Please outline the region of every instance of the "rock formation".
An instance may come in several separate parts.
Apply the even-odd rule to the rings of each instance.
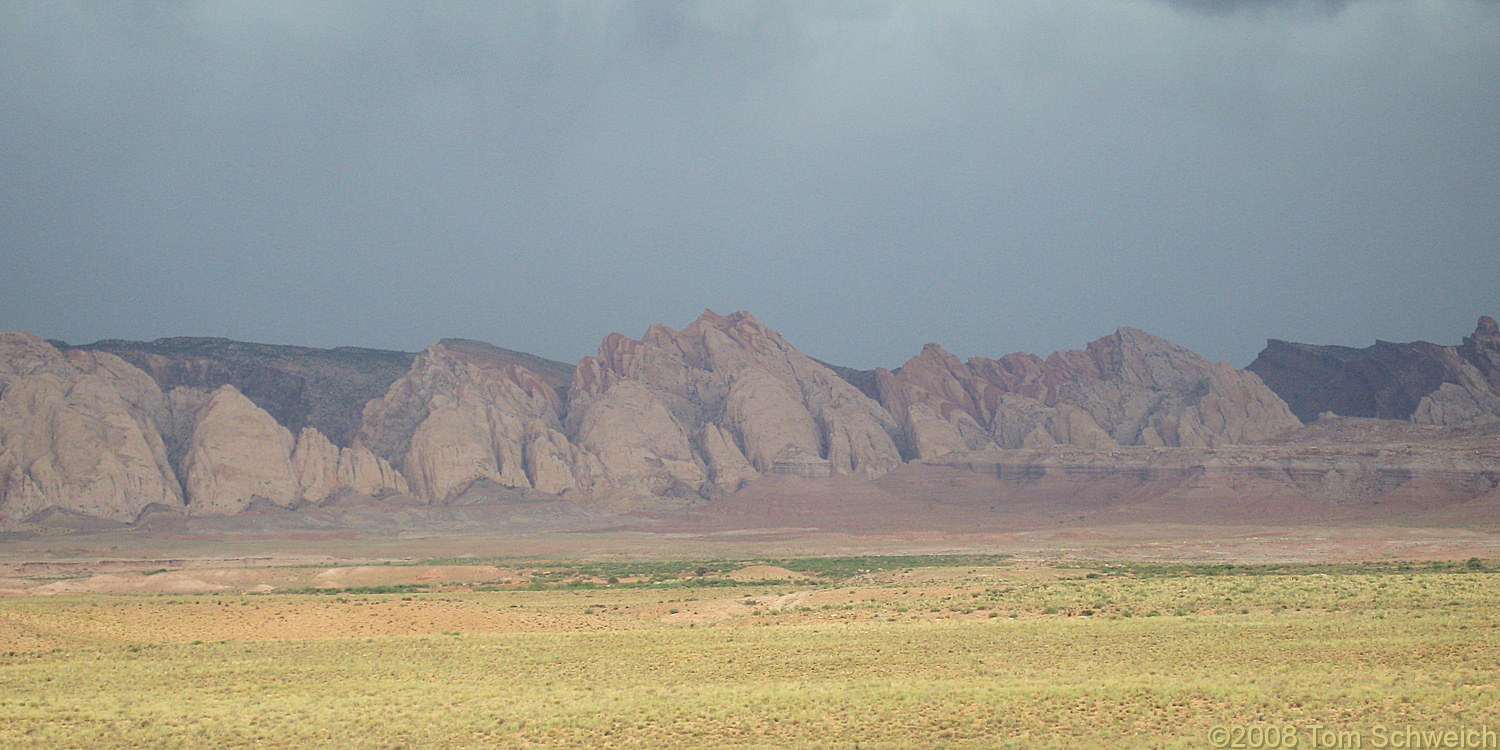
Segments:
[[[27,333],[0,333],[0,515],[17,520],[48,509],[57,508],[117,521],[131,521],[151,505],[181,506],[182,494],[149,411],[162,403],[162,395],[150,381],[124,363],[107,355],[79,358],[76,363],[45,342]]]
[[[1060,506],[1072,502],[1102,506],[1174,502],[1179,511],[1234,516],[1240,507],[1294,504],[1326,508],[1381,503],[1406,511],[1462,503],[1495,492],[1500,481],[1500,426],[1450,428],[1396,421],[1339,417],[1327,418],[1255,444],[1165,450],[1134,446],[1099,449],[1077,447],[976,452],[927,461],[925,465],[958,467],[999,478],[1008,486],[1006,492],[1033,502],[1050,498]]]
[[[1456,347],[1421,342],[1395,343],[1380,341],[1367,348],[1301,344],[1272,339],[1248,369],[1257,373],[1306,422],[1326,413],[1356,417],[1411,420],[1423,423],[1455,426],[1500,420],[1500,331],[1493,317],[1480,317],[1475,332]]]
[[[229,383],[289,430],[297,433],[304,426],[313,425],[339,445],[348,446],[365,402],[380,395],[407,369],[415,356],[410,353],[346,347],[327,349],[247,343],[215,338],[183,338],[138,342],[110,340],[79,347],[67,347],[68,353],[108,353],[119,357],[148,374],[165,393],[182,386],[208,393]]]
[[[759,472],[753,467],[738,446],[732,434],[719,427],[714,422],[708,422],[704,426],[700,441],[712,480],[718,487],[730,492],[735,491],[759,476]]]
[[[285,507],[294,506],[302,497],[291,461],[294,444],[292,434],[230,384],[217,388],[198,416],[181,468],[189,511],[195,514],[234,514],[258,500]]]
[[[356,441],[355,446],[340,448],[315,428],[307,426],[299,433],[291,457],[291,464],[300,492],[301,498],[312,503],[321,503],[342,489],[373,496],[389,492],[408,493],[409,489],[404,477],[387,462]]]
[[[1057,352],[1045,359],[1027,354],[1011,354],[999,359],[973,358],[965,363],[933,343],[897,371],[876,370],[881,400],[900,421],[908,458],[927,458],[996,446],[1003,448],[1039,448],[1059,444],[1105,449],[1119,445],[1208,446],[1257,441],[1301,425],[1282,401],[1254,376],[1223,363],[1215,365],[1171,341],[1124,327],[1078,351]]]
[[[880,478],[910,458],[953,467],[975,462],[1023,480],[1033,470],[1077,480],[1106,475],[1117,456],[1130,458],[1144,483],[1169,474],[1194,488],[1209,478],[1236,486],[1273,476],[1279,492],[1359,500],[1405,476],[1482,490],[1491,470],[1435,447],[1415,463],[1394,447],[1379,462],[1360,464],[1359,451],[1339,443],[1336,457],[1308,454],[1282,436],[1334,429],[1332,419],[1302,428],[1283,399],[1255,374],[1211,362],[1169,341],[1125,327],[1076,351],[960,360],[933,343],[896,371],[835,369],[806,356],[745,312],[722,316],[708,310],[682,330],[654,324],[638,340],[612,333],[576,368],[473,341],[445,339],[419,355],[351,349],[315,350],[198,338],[58,347],[25,333],[0,333],[0,523],[14,525],[53,511],[129,523],[153,507],[203,516],[325,503],[349,495],[410,495],[435,505],[544,494],[610,507],[703,503],[775,474],[833,483]],[[1272,342],[1255,366],[1308,417],[1342,409],[1411,421],[1348,429],[1390,433],[1388,425],[1487,436],[1500,427],[1500,326],[1486,317],[1460,347],[1383,343],[1361,350]]]
[[[637,380],[621,380],[590,400],[588,408],[579,411],[573,432],[579,446],[596,456],[602,482],[612,487],[652,495],[660,495],[670,492],[696,492],[708,477],[706,467],[693,451],[686,430],[672,415],[661,398]]]
[[[391,465],[398,466],[413,492],[430,502],[444,502],[480,479],[511,488],[536,488],[559,494],[579,486],[572,447],[561,431],[562,402],[554,385],[529,369],[513,362],[503,350],[478,342],[445,339],[417,357],[408,372],[394,382],[383,396],[366,404],[357,440]]]
[[[65,352],[27,333],[0,333],[0,515],[12,522],[55,508],[127,523],[149,508],[206,515],[238,512],[258,501],[285,507],[321,501],[342,489],[371,495],[408,491],[403,476],[359,443],[339,448],[314,428],[305,426],[296,442],[286,428],[230,384],[211,391],[181,385],[164,393],[153,376],[108,351],[72,347]]]
[[[708,312],[680,332],[656,324],[638,341],[614,333],[602,342],[597,356],[585,358],[574,371],[565,401],[544,377],[476,342],[443,341],[417,357],[408,373],[392,383],[385,395],[366,404],[356,439],[401,470],[413,493],[433,503],[446,502],[480,480],[507,487],[598,499],[649,495],[699,499],[734,490],[783,461],[827,463],[826,472],[874,478],[900,464],[891,433],[895,423],[878,404],[744,313],[724,317]]]
[[[1500,393],[1500,325],[1491,316],[1481,316],[1478,321],[1475,332],[1464,338],[1458,349],[1460,356],[1467,362],[1473,365],[1489,386],[1492,392]]]
[[[710,474],[721,487],[735,487],[750,475],[738,464],[741,456],[755,472],[773,471],[779,462],[827,462],[827,472],[869,478],[878,477],[901,463],[893,438],[896,423],[885,409],[826,367],[801,353],[745,311],[726,316],[707,311],[680,332],[659,324],[650,327],[639,341],[613,333],[601,344],[598,355],[581,360],[569,391],[568,423],[596,454],[601,442],[591,428],[607,412],[621,408],[617,386],[632,381],[642,387],[630,389],[628,402],[652,402],[655,419],[654,435],[671,445],[672,456],[652,468],[653,483],[676,480],[689,485]],[[676,435],[700,441],[683,455]],[[664,411],[672,427],[659,419]],[[615,474],[606,460],[606,475]]]

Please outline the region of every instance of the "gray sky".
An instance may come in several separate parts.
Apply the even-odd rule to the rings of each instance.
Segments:
[[[1487,1],[1046,0],[963,4],[734,2],[321,4],[303,2],[0,2],[0,325],[73,341],[197,334],[320,346],[347,344],[419,350],[441,337],[462,335],[573,362],[613,329],[637,337],[651,321],[683,326],[705,308],[750,310],[812,356],[855,366],[896,366],[934,339],[962,356],[1070,348],[1129,324],[1243,367],[1269,337],[1364,346],[1377,338],[1455,343],[1481,313],[1500,314],[1500,4]]]

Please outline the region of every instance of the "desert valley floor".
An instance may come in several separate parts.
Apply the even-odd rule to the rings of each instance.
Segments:
[[[1372,747],[1402,731],[1418,737],[1500,725],[1500,639],[1492,613],[1500,603],[1500,526],[1493,496],[1445,506],[1362,511],[1283,507],[1279,521],[1240,511],[1092,503],[1007,505],[996,501],[997,479],[962,470],[931,467],[871,485],[787,477],[694,510],[608,512],[553,500],[439,508],[373,501],[195,519],[176,516],[126,527],[11,534],[0,546],[0,689],[0,741],[9,747],[889,747],[1226,747],[1247,736],[1315,747]],[[912,505],[918,485],[931,495]]]

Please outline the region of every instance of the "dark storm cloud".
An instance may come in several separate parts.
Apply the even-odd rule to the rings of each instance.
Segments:
[[[1291,11],[1308,11],[1330,15],[1336,15],[1352,2],[1363,2],[1372,0],[1164,0],[1172,4],[1188,10],[1220,15],[1244,12],[1259,13]],[[1477,0],[1481,2],[1493,3],[1498,0]]]
[[[1172,4],[1188,10],[1212,14],[1230,14],[1240,12],[1260,12],[1283,11],[1290,9],[1299,9],[1330,14],[1336,14],[1349,4],[1350,0],[1166,0]]]
[[[1500,310],[1494,277],[1499,212],[1500,14],[1491,2],[1118,2],[915,3],[673,2],[609,3],[15,3],[0,5],[0,247],[0,324],[71,340],[209,333],[277,342],[421,348],[442,335],[470,336],[571,361],[614,328],[636,336],[651,321],[682,325],[704,307],[750,309],[813,355],[860,365],[895,365],[934,338],[967,355],[1074,346],[1121,325],[1140,326],[1244,365],[1267,336],[1358,344],[1380,337],[1456,339],[1479,313]]]

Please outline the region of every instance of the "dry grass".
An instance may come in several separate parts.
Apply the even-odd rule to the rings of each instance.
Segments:
[[[763,569],[721,586],[692,585],[688,579],[587,588],[351,594],[23,597],[0,600],[0,747],[465,747],[483,744],[520,747],[1204,747],[1213,724],[1326,725],[1365,732],[1372,726],[1500,726],[1500,692],[1492,667],[1500,661],[1497,576],[1454,568],[1307,568],[1247,575],[1149,568],[1091,569],[959,564],[820,575],[815,583],[763,583]]]

